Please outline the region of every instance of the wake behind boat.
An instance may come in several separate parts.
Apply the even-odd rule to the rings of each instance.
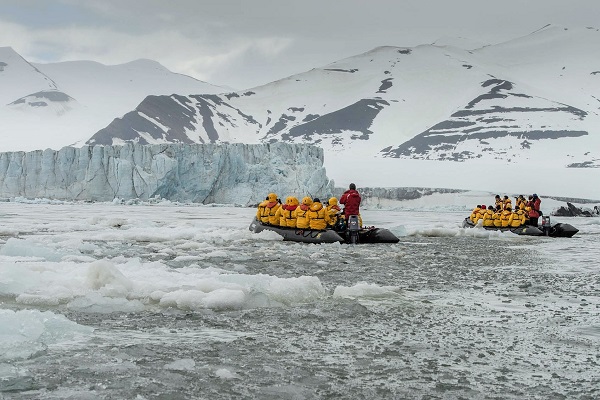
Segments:
[[[331,229],[320,230],[285,227],[271,225],[262,223],[255,217],[249,226],[249,230],[256,233],[266,230],[275,232],[282,236],[284,241],[289,241],[309,243],[352,243],[352,238],[350,230],[338,231]],[[399,238],[386,228],[364,227],[357,231],[358,234],[357,243],[399,243]]]

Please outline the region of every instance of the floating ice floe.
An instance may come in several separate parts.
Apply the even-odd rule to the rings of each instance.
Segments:
[[[266,275],[248,275],[212,267],[203,269],[195,265],[179,268],[171,268],[159,262],[143,263],[136,259],[125,259],[122,264],[116,260],[99,260],[85,264],[71,262],[53,263],[26,262],[15,264],[0,264],[0,295],[13,297],[17,303],[39,306],[54,306],[65,304],[70,309],[84,312],[99,313],[122,312],[140,312],[150,306],[171,307],[187,310],[209,309],[224,310],[291,305],[314,301],[329,294],[317,277],[307,276],[282,278]],[[238,270],[243,271],[243,266],[238,266]]]
[[[86,327],[69,320],[65,317],[48,311],[26,310],[16,311],[0,309],[0,363],[15,360],[28,358],[46,350],[49,345],[72,340],[78,337],[87,337],[93,332],[92,328]]]
[[[334,289],[333,297],[348,298],[359,298],[363,297],[374,298],[397,296],[400,289],[394,286],[381,286],[374,284],[369,284],[365,282],[361,282],[351,287],[338,286]]]
[[[171,363],[164,365],[164,369],[175,371],[193,371],[195,368],[196,364],[194,360],[192,359],[178,359],[180,360],[176,360]]]

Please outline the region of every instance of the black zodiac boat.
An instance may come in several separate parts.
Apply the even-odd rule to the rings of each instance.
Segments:
[[[481,227],[487,230],[508,231],[519,235],[538,236],[563,237],[571,237],[577,233],[578,229],[569,224],[563,223],[557,223],[552,225],[550,221],[550,217],[542,217],[542,224],[538,227],[525,225],[518,227],[505,227],[501,228],[495,227]],[[475,226],[468,216],[462,223],[463,229],[468,227],[472,228]]]
[[[259,221],[255,217],[249,227],[249,230],[256,233],[266,230],[275,232],[282,236],[284,241],[291,241],[309,243],[333,243],[337,242],[344,243],[353,243],[353,239],[349,230],[341,231],[336,231],[332,229],[318,230],[284,227],[276,226],[265,224]],[[398,243],[400,239],[387,229],[372,227],[365,227],[357,231],[358,235],[355,243]]]

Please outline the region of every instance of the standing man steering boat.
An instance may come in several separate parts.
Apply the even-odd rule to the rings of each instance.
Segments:
[[[362,225],[362,219],[360,215],[360,209],[361,197],[359,193],[356,189],[356,185],[353,183],[351,183],[348,190],[345,191],[341,197],[339,202],[344,205],[344,217],[347,221],[350,215],[354,215],[358,216],[361,227]]]

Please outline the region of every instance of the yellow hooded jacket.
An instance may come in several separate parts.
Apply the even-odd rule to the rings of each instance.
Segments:
[[[257,220],[261,221],[262,222],[268,222],[268,215],[267,213],[266,218],[267,219],[263,220],[263,216],[265,215],[265,208],[267,203],[268,205],[268,200],[263,200],[263,201],[259,203],[256,215]]]
[[[327,222],[326,219],[327,215],[326,213],[326,209],[321,202],[317,200],[312,203],[308,212],[309,223],[310,229],[321,230],[325,230],[327,226]]]
[[[514,212],[513,212],[509,219],[509,225],[512,227],[518,227],[525,224],[526,220],[524,211],[520,209],[518,209]]]
[[[279,207],[276,212],[275,217],[277,219],[278,223],[279,226],[283,226],[283,227],[287,226],[285,222],[285,219],[283,215],[284,210],[285,212],[286,204],[284,204]]]
[[[276,193],[271,193],[267,196],[269,203],[265,206],[265,210],[268,216],[268,223],[275,226],[279,225],[279,219],[276,215],[277,211],[280,207]]]
[[[510,219],[512,215],[512,210],[511,212],[510,208],[502,211],[500,219],[501,219],[501,226],[504,227],[508,227],[510,224]]]
[[[338,204],[338,199],[335,197],[331,197],[328,202],[328,204],[326,208],[326,221],[328,225],[334,227],[337,222],[338,218],[338,214],[341,210],[341,209]]]
[[[292,196],[286,197],[286,204],[281,206],[279,210],[278,209],[278,214],[280,218],[280,226],[295,228],[296,226],[296,219],[294,216],[294,212],[298,206],[298,199]]]
[[[494,212],[490,209],[486,209],[486,210],[483,217],[483,226],[486,227],[493,227],[494,225],[494,219],[493,221]]]
[[[501,215],[502,211],[499,209],[500,210],[493,213],[493,226],[496,227],[500,227],[502,226]]]
[[[310,207],[312,203],[312,199],[309,197],[304,197],[302,200],[302,204],[293,211],[293,216],[296,220],[296,227],[302,229],[309,229],[310,225],[308,214]]]
[[[475,225],[477,222],[481,217],[481,208],[479,207],[475,207],[472,212],[470,216],[470,219]]]
[[[500,198],[496,198],[495,201],[495,206],[497,210],[502,210],[504,205],[502,199]]]
[[[517,198],[516,201],[516,208],[523,210],[525,209],[525,199],[519,198]]]

